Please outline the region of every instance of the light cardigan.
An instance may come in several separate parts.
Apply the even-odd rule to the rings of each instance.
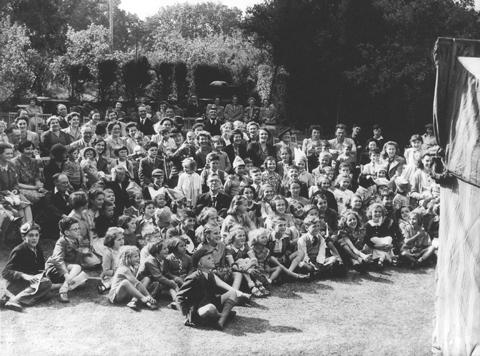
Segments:
[[[188,202],[190,202],[191,206],[195,206],[198,198],[201,193],[202,184],[202,180],[199,174],[194,172],[190,174],[183,172],[179,175],[179,177],[176,189],[182,192],[186,198]]]

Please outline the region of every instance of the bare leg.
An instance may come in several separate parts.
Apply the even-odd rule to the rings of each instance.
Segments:
[[[120,284],[116,294],[116,300],[119,302],[123,302],[128,300],[132,298],[140,299],[141,300],[145,298],[145,297],[132,283],[127,280],[123,280]],[[136,285],[140,287],[141,284]]]
[[[238,272],[233,272],[233,280],[232,287],[235,289],[240,290],[241,283],[243,278],[241,277],[243,276],[242,273]]]

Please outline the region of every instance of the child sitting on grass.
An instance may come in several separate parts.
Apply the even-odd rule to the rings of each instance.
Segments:
[[[412,211],[409,215],[409,225],[405,227],[404,232],[406,234],[401,251],[401,255],[410,261],[413,268],[423,264],[426,261],[434,254],[434,248],[431,243],[430,237],[422,226],[422,218],[420,214]]]
[[[345,270],[342,260],[332,240],[326,235],[327,225],[317,217],[313,216],[309,216],[303,221],[307,230],[306,234],[302,235],[298,241],[298,258],[293,260],[289,270],[294,271],[298,265],[300,271],[304,271],[315,277],[322,277],[328,275],[334,275],[343,274]]]
[[[27,223],[21,226],[20,231],[24,241],[13,249],[2,273],[2,277],[7,281],[7,293],[12,297],[5,303],[5,308],[16,311],[23,311],[23,305],[32,305],[44,299],[48,294],[52,285],[51,281],[45,277],[43,272],[45,265],[43,253],[38,244],[40,236],[40,227],[35,224]]]
[[[213,326],[221,330],[225,327],[227,320],[236,314],[231,310],[237,303],[242,301],[243,297],[237,297],[237,291],[218,277],[212,271],[215,266],[215,262],[212,255],[213,250],[208,248],[199,248],[192,256],[193,267],[198,269],[188,276],[183,284],[177,294],[177,301],[183,314],[187,318],[184,325],[189,326],[206,325]],[[217,293],[218,288],[227,291],[222,294]]]
[[[192,266],[192,260],[190,256],[186,252],[186,247],[185,243],[183,239],[175,237],[169,240],[168,245],[169,254],[165,259],[165,275],[169,278],[175,281],[179,287],[183,284],[184,279],[193,271]]]
[[[79,224],[76,219],[69,217],[65,217],[60,220],[59,224],[59,228],[61,235],[56,243],[51,257],[47,260],[45,268],[47,277],[55,284],[60,284],[59,295],[60,302],[69,303],[68,292],[84,284],[87,279],[87,275],[82,270],[81,264],[83,256],[79,243],[81,237]]]
[[[110,302],[114,304],[122,304],[128,302],[127,306],[135,311],[139,311],[139,300],[149,309],[157,309],[156,301],[148,292],[144,286],[135,276],[137,272],[140,261],[140,257],[138,249],[134,246],[122,246],[119,257],[119,264],[112,279],[109,297]]]
[[[245,231],[241,225],[234,225],[229,233],[228,239],[229,243],[226,249],[226,260],[234,271],[241,272],[234,276],[232,287],[238,290],[240,290],[243,279],[247,282],[252,294],[256,297],[260,297],[264,296],[265,290],[260,282],[255,283],[250,276],[250,272],[256,264],[256,258],[250,249],[247,244]]]
[[[352,210],[347,210],[340,219],[339,226],[339,230],[337,236],[337,242],[340,247],[342,252],[341,254],[345,261],[349,261],[355,270],[362,272],[365,268],[365,264],[370,260],[370,255],[364,253],[358,249],[356,245],[363,245],[363,237],[364,233],[362,233],[361,220],[360,216]]]
[[[367,216],[371,219],[367,222],[366,227],[365,243],[372,249],[372,258],[376,263],[379,268],[383,268],[385,262],[396,264],[396,257],[393,252],[393,235],[394,237],[393,225],[389,225],[389,222],[386,218],[386,210],[382,204],[378,203],[372,203],[367,210]]]
[[[104,201],[100,214],[95,220],[95,229],[99,238],[104,237],[108,229],[117,225],[116,220],[114,214],[114,204],[108,201]]]
[[[101,282],[97,287],[99,292],[102,293],[109,289],[111,280],[115,272],[118,267],[119,261],[119,256],[121,247],[124,246],[124,229],[117,227],[110,227],[105,234],[104,245],[106,247],[103,252],[102,265],[102,272],[100,276]]]
[[[140,280],[145,288],[150,291],[151,295],[157,299],[162,290],[168,291],[174,303],[178,287],[175,280],[167,277],[164,266],[165,266],[165,259],[168,253],[167,241],[160,241],[149,245],[148,250],[149,255],[140,265],[137,275],[138,280]],[[175,304],[170,304],[169,306],[176,310]]]

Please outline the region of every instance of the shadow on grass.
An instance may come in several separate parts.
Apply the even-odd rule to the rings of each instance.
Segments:
[[[331,286],[317,282],[313,282],[308,282],[302,283],[300,282],[285,284],[278,288],[273,291],[272,295],[280,298],[293,299],[302,299],[302,296],[297,293],[314,294],[318,294],[318,290],[332,290],[333,288]]]
[[[276,333],[298,333],[303,332],[302,330],[294,327],[289,326],[277,325],[271,325],[269,321],[265,319],[255,317],[251,317],[241,316],[237,315],[230,323],[224,331],[224,332],[233,336],[245,336],[248,334],[257,334],[264,333],[270,331]]]
[[[345,284],[361,284],[365,281],[370,281],[378,283],[391,284],[395,283],[393,281],[382,276],[392,276],[387,272],[383,271],[381,272],[375,272],[374,274],[370,273],[362,273],[350,272],[345,276],[340,278],[330,279],[335,282]]]

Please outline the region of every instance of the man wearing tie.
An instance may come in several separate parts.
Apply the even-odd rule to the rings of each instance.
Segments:
[[[238,104],[238,96],[234,95],[232,98],[232,103],[226,105],[224,113],[225,119],[228,121],[234,122],[234,121],[238,120],[242,121],[244,116],[244,111],[243,106]]]
[[[143,134],[147,136],[155,134],[155,132],[153,126],[154,124],[152,120],[147,117],[147,110],[145,106],[142,105],[138,107],[138,111],[139,117],[137,125],[138,130],[142,132]]]
[[[221,187],[221,182],[220,177],[216,174],[211,174],[207,179],[207,185],[210,191],[201,195],[200,195],[197,201],[197,205],[195,209],[198,215],[205,207],[212,207],[216,209],[219,213],[223,210],[225,216],[226,209],[228,209],[232,200],[230,196],[220,191]]]
[[[220,129],[221,123],[218,119],[217,116],[217,107],[214,105],[212,105],[209,110],[208,113],[208,118],[205,123],[204,128],[204,130],[210,132],[211,136],[220,135],[221,133]]]

